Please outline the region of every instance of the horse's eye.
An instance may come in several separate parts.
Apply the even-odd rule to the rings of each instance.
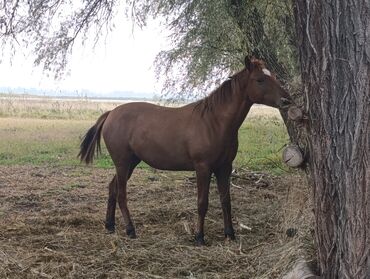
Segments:
[[[263,78],[261,78],[256,80],[258,81],[256,82],[260,83],[264,82],[265,79]]]

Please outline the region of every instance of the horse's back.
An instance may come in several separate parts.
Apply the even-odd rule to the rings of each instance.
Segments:
[[[163,127],[168,125],[173,126],[180,126],[189,121],[189,110],[184,107],[166,107],[144,102],[134,102],[121,105],[112,110],[106,121],[107,122],[106,126],[110,126],[114,129],[124,126],[125,128],[146,129]]]
[[[170,108],[142,102],[123,104],[114,109],[109,115],[103,128],[103,136],[107,147],[114,161],[124,160],[124,155],[133,153],[139,158],[155,168],[164,169],[192,169],[192,163],[189,157],[188,146],[188,139],[191,116],[188,109],[183,107],[179,108]]]

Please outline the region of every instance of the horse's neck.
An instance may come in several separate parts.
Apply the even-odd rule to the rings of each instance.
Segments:
[[[237,134],[238,130],[242,124],[246,117],[252,105],[252,104],[242,96],[233,96],[233,98],[229,103],[220,104],[222,107],[214,109],[214,118],[217,122],[223,132],[231,135],[233,134]]]
[[[225,119],[225,124],[228,128],[229,132],[237,133],[240,127],[244,121],[252,105],[252,103],[245,95],[247,85],[246,81],[249,80],[244,77],[240,76],[246,74],[242,71],[235,75],[232,86],[234,87],[231,101],[227,105],[225,108],[227,112]]]
[[[246,117],[252,105],[248,98],[244,94],[247,84],[243,83],[243,80],[237,79],[240,77],[235,76],[233,80],[226,81],[219,90],[214,92],[212,96],[208,100],[207,98],[200,102],[192,104],[196,106],[200,105],[202,118],[207,118],[217,130],[221,133],[232,136],[236,135],[239,129]],[[241,72],[236,75],[243,74]]]
[[[238,130],[244,121],[250,109],[252,104],[250,104],[245,100],[241,100],[233,106],[229,108],[229,115],[225,117],[224,116],[225,124],[225,125],[230,132],[235,132],[236,134]]]

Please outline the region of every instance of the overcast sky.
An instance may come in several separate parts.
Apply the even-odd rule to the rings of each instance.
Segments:
[[[70,75],[59,82],[45,76],[40,68],[34,68],[32,58],[27,56],[26,50],[20,50],[14,58],[11,66],[5,58],[0,65],[0,87],[32,87],[46,89],[77,90],[79,91],[85,89],[104,94],[106,92],[118,90],[139,92],[156,93],[160,92],[161,86],[155,79],[153,63],[155,57],[158,52],[166,48],[167,44],[164,33],[158,26],[158,24],[152,23],[149,26],[142,30],[137,27],[133,30],[132,22],[122,20],[122,22],[116,23],[116,27],[106,38],[102,38],[94,50],[89,46],[83,47],[76,44],[70,64]]]

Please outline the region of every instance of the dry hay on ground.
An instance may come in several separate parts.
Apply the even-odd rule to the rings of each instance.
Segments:
[[[197,217],[196,210],[196,187],[191,173],[166,172],[137,169],[129,183],[129,207],[136,225],[138,238],[130,241],[124,234],[121,215],[117,210],[117,233],[105,234],[103,223],[106,209],[107,185],[112,176],[112,170],[81,167],[31,167],[27,166],[11,167],[0,166],[0,278],[281,278],[301,254],[313,255],[310,227],[311,218],[305,183],[299,175],[275,177],[243,171],[234,175],[232,190],[232,205],[237,242],[224,242],[221,209],[214,181],[211,188],[209,208],[206,221],[206,247],[194,247],[193,235]]]

